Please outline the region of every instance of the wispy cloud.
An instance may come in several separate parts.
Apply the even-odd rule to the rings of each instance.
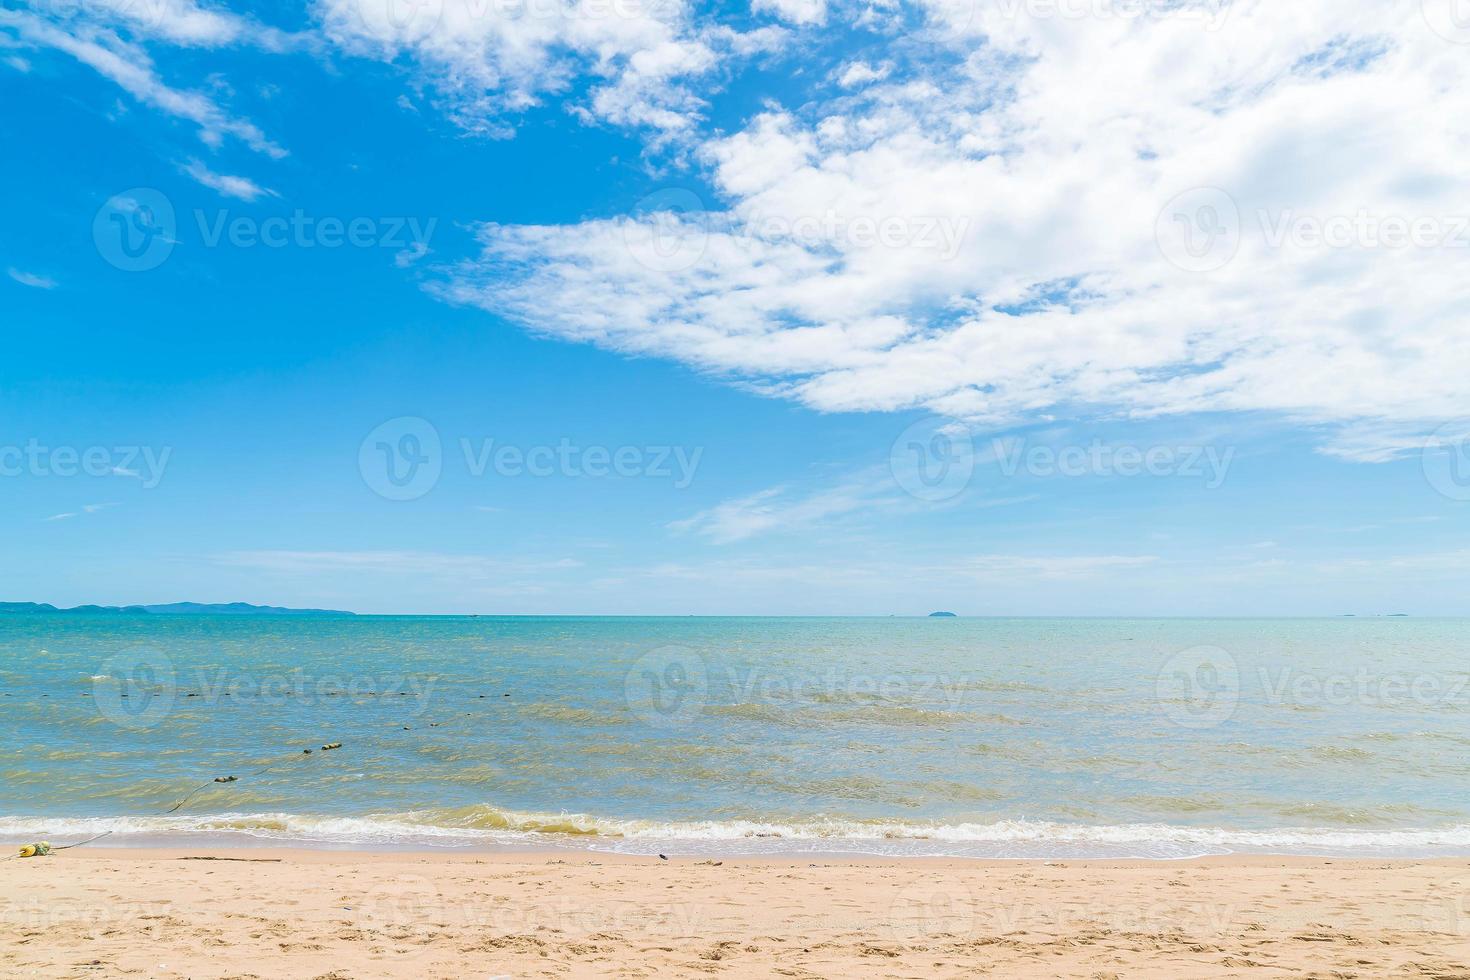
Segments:
[[[274,197],[279,196],[275,191],[261,186],[247,177],[218,174],[197,160],[192,160],[181,167],[182,171],[202,185],[212,189],[225,196],[247,201],[253,201],[262,196]]]
[[[78,511],[58,513],[42,519],[49,522],[73,519],[83,514],[93,514],[120,505],[116,502],[108,502],[106,503],[86,504],[81,506]]]
[[[956,567],[956,573],[967,573],[979,578],[1012,581],[1019,577],[1053,580],[1087,578],[1104,572],[1150,565],[1160,560],[1159,556],[1145,555],[1027,556],[1023,555],[989,554],[970,557]]]
[[[1355,558],[1318,562],[1313,565],[1318,571],[1329,574],[1350,574],[1368,572],[1381,576],[1397,573],[1434,573],[1439,572],[1460,573],[1470,568],[1470,548],[1450,551],[1365,558]]]
[[[11,266],[7,271],[10,278],[23,285],[34,288],[49,290],[57,287],[57,281],[49,277],[24,271]]]
[[[412,551],[315,551],[255,550],[228,552],[213,556],[213,561],[218,564],[287,574],[310,575],[324,574],[410,575],[449,578],[459,582],[498,579],[514,574],[558,572],[582,567],[581,561],[567,558],[538,561],[496,559],[484,556]]]
[[[163,81],[154,68],[152,59],[141,46],[122,40],[113,32],[94,24],[83,22],[66,29],[31,13],[0,8],[0,24],[14,30],[27,42],[61,51],[112,81],[139,101],[170,115],[189,120],[200,128],[200,136],[207,144],[217,145],[227,136],[237,138],[253,149],[274,158],[285,157],[286,150],[268,138],[254,123],[231,115],[206,94],[174,88]]]
[[[879,479],[852,480],[839,486],[802,494],[794,493],[785,487],[774,487],[723,502],[686,518],[670,522],[667,526],[671,531],[697,533],[717,544],[731,543],[769,532],[787,532],[813,526],[836,517],[896,505],[900,499],[893,484]]]
[[[431,251],[425,242],[413,242],[407,247],[395,253],[394,259],[395,265],[399,268],[408,268]]]

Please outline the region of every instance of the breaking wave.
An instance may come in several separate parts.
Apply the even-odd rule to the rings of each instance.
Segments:
[[[613,818],[576,813],[523,812],[481,805],[458,808],[346,817],[282,813],[229,813],[195,816],[54,818],[0,817],[0,840],[83,837],[110,830],[109,844],[161,845],[229,841],[305,846],[378,847],[514,847],[518,849],[589,849],[634,853],[675,852],[683,854],[868,854],[997,858],[1178,858],[1240,853],[1378,857],[1470,856],[1470,826],[1372,830],[1309,828],[1245,830],[1152,823],[1097,825],[1021,820],[982,823],[843,819],[667,821]]]

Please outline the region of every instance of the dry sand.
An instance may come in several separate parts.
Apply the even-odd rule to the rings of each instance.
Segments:
[[[1176,862],[1040,862],[757,860],[631,859],[581,854],[509,855],[371,854],[289,850],[110,850],[92,846],[44,858],[0,862],[0,975],[47,977],[711,977],[1322,977],[1470,978],[1470,861],[1332,861],[1292,858],[1239,858]]]

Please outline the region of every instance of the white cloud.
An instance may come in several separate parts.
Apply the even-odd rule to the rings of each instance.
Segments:
[[[835,517],[892,505],[898,501],[893,483],[879,480],[855,480],[834,487],[803,495],[794,494],[782,487],[771,488],[724,502],[668,525],[671,530],[696,533],[718,544],[732,543],[767,532],[789,532],[810,527]]]
[[[219,6],[208,6],[189,0],[64,0],[64,2],[34,5],[33,9],[68,27],[94,25],[126,30],[136,37],[161,40],[179,46],[208,47],[247,44],[274,51],[313,47],[314,42],[310,35],[292,33],[268,26]]]
[[[155,70],[151,59],[141,45],[124,40],[111,30],[94,22],[82,20],[62,26],[27,12],[0,9],[0,25],[15,30],[21,39],[31,44],[59,50],[114,82],[136,99],[161,111],[190,121],[199,126],[201,139],[210,145],[217,145],[227,136],[237,138],[253,149],[275,158],[285,157],[286,151],[268,138],[251,122],[230,115],[206,94],[174,88],[163,82]]]
[[[957,574],[967,574],[979,579],[1011,582],[1018,578],[1032,578],[1048,580],[1085,578],[1108,572],[1153,564],[1160,560],[1158,556],[1138,555],[1029,556],[988,554],[974,556],[958,564],[955,570]]]
[[[1385,575],[1446,572],[1459,573],[1470,569],[1470,548],[1451,551],[1377,557],[1370,559],[1345,559],[1313,563],[1313,567],[1320,573],[1343,575],[1369,573],[1380,577]]]
[[[799,110],[771,109],[740,130],[706,143],[702,156],[719,199],[668,213],[549,226],[482,226],[480,257],[447,270],[437,294],[512,318],[539,332],[634,354],[669,357],[827,412],[918,408],[989,423],[1036,417],[1148,416],[1206,410],[1267,411],[1326,426],[1328,450],[1357,460],[1392,457],[1440,419],[1463,413],[1463,378],[1470,367],[1463,271],[1470,248],[1470,173],[1462,164],[1470,136],[1470,59],[1430,29],[1413,4],[1344,10],[1323,0],[1289,4],[1243,1],[1226,7],[1162,7],[1051,19],[1024,5],[979,8],[930,37],[929,66]],[[1438,244],[1396,245],[1376,236],[1413,227]],[[1345,245],[1317,244],[1312,232],[1347,228]],[[1206,249],[1213,221],[1226,232]]]
[[[892,66],[886,63],[875,66],[867,62],[861,61],[855,61],[845,66],[838,77],[839,84],[845,88],[855,88],[872,82],[886,79],[892,71]]]
[[[665,563],[642,569],[623,569],[625,576],[717,583],[735,587],[755,583],[782,585],[792,582],[878,589],[874,597],[901,593],[918,583],[928,590],[949,589],[951,595],[967,593],[978,585],[995,586],[1035,585],[1132,575],[1164,560],[1156,555],[1061,555],[1039,556],[1004,554],[984,554],[967,557],[912,561],[845,559],[828,563],[772,562],[767,559],[736,559]]]
[[[689,129],[705,104],[690,82],[712,71],[723,58],[770,48],[781,36],[763,28],[744,34],[719,26],[696,25],[688,0],[607,3],[600,0],[555,0],[527,4],[480,0],[438,0],[413,6],[392,0],[316,0],[314,8],[325,35],[343,50],[358,56],[411,63],[441,109],[466,130],[494,137],[511,136],[510,119],[550,97],[563,97],[585,80],[587,92],[574,98],[570,107],[584,118],[649,129],[667,136]]]
[[[754,11],[772,13],[789,23],[802,26],[823,24],[827,15],[827,0],[754,0],[751,7]]]
[[[716,544],[727,544],[770,533],[784,534],[824,526],[843,518],[859,518],[868,514],[913,509],[931,511],[944,501],[919,499],[904,491],[890,468],[879,467],[846,474],[828,486],[800,491],[780,485],[724,501],[667,525],[671,531],[696,534]],[[1002,497],[966,496],[962,502],[956,494],[952,503],[976,510],[1016,505],[1038,499],[1037,493]]]
[[[217,174],[198,160],[191,160],[180,168],[183,172],[204,186],[211,188],[222,195],[248,201],[253,201],[262,196],[278,197],[275,191],[262,187],[247,177]]]
[[[53,278],[20,270],[11,266],[7,271],[8,276],[18,283],[29,287],[47,290],[56,288],[58,284]]]
[[[93,514],[119,505],[115,501],[106,503],[82,505],[79,511],[58,513],[42,520],[50,522],[73,519],[81,514]]]
[[[420,241],[412,243],[407,247],[395,253],[394,258],[395,265],[399,268],[406,268],[411,266],[430,252],[428,245],[424,242]]]
[[[557,559],[544,561],[502,560],[473,555],[399,551],[305,551],[257,550],[230,552],[215,556],[213,560],[218,564],[287,574],[316,575],[325,573],[444,577],[459,582],[477,582],[519,574],[557,572],[580,567],[581,563],[573,559]]]
[[[14,30],[27,45],[55,48],[79,59],[150,105],[199,123],[209,143],[231,134],[274,156],[285,153],[247,121],[232,118],[206,95],[171,88],[157,77],[147,50],[151,44],[212,48],[247,45],[270,52],[330,52],[411,66],[415,91],[470,133],[509,138],[515,117],[548,99],[559,99],[581,119],[652,131],[656,145],[688,133],[700,117],[706,102],[693,83],[714,76],[725,62],[777,50],[788,39],[786,30],[769,24],[743,32],[697,18],[689,0],[554,0],[525,3],[520,0],[316,0],[308,6],[316,24],[302,32],[283,31],[219,6],[188,0],[100,0],[84,4],[36,5],[29,10],[0,11],[0,25]],[[796,7],[821,8],[807,0],[796,0]],[[402,95],[397,104],[418,111]],[[23,59],[13,56],[15,67],[28,68]]]

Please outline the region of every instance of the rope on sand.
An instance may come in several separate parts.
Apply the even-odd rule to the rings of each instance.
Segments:
[[[24,858],[49,856],[55,852],[82,846],[93,842],[114,833],[111,829],[81,841],[59,846],[43,841],[24,845],[15,853],[0,859],[2,861]],[[220,775],[212,778],[190,792],[172,807],[162,812],[166,815],[176,813],[202,791],[216,784],[226,784],[236,782],[242,777],[231,775]],[[274,763],[252,773],[247,774],[245,778],[254,778],[281,767],[287,760]],[[304,755],[311,755],[312,749],[305,749],[302,753],[290,755],[289,760],[299,759]],[[341,742],[322,745],[323,750],[341,748]]]

